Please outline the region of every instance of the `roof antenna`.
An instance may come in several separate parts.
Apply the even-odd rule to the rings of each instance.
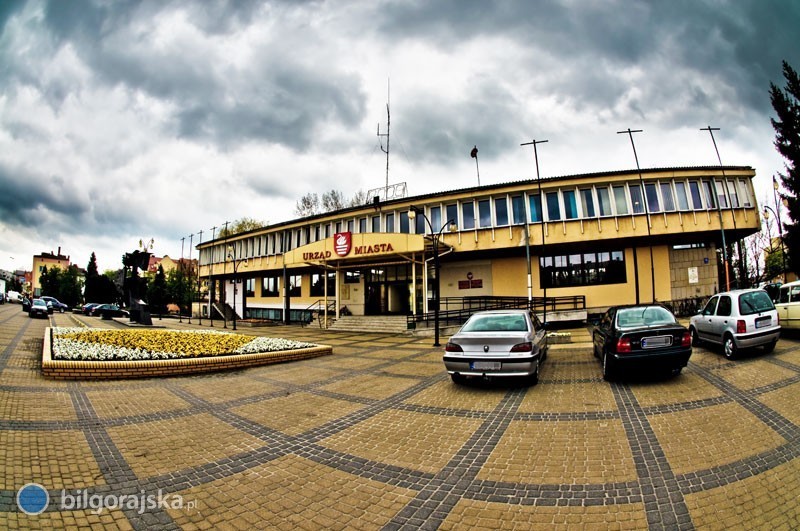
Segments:
[[[377,127],[377,135],[379,139],[381,149],[386,155],[386,178],[384,192],[384,199],[388,199],[388,190],[389,168],[390,125],[390,112],[389,108],[390,92],[390,85],[388,77],[387,80],[387,102],[386,106],[387,110],[387,126],[385,135],[380,133],[380,123]],[[385,150],[382,143],[380,140],[381,137],[386,137],[386,147]]]

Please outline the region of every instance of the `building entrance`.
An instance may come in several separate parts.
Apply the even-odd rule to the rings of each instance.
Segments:
[[[411,269],[408,264],[376,267],[371,268],[364,271],[365,294],[365,315],[385,315],[389,314],[404,315],[410,313],[411,285]]]

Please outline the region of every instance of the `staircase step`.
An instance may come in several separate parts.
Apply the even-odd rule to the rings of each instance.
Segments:
[[[407,330],[406,316],[340,316],[329,328],[330,330],[343,331],[362,331],[392,333],[405,333]]]

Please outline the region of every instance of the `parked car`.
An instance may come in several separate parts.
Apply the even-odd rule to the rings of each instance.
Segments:
[[[100,304],[92,309],[91,315],[97,316],[108,317],[117,317],[128,316],[128,311],[121,308],[115,304]]]
[[[800,281],[794,281],[780,286],[777,301],[775,304],[782,329],[800,329]]]
[[[454,383],[462,383],[466,377],[527,377],[532,385],[538,382],[540,366],[547,354],[547,340],[545,331],[543,326],[535,315],[526,310],[491,310],[474,313],[459,330],[446,344],[443,359],[446,368]]]
[[[27,296],[23,296],[21,301],[22,309],[23,312],[28,312],[30,309],[31,305],[31,301]]]
[[[91,315],[93,309],[101,304],[102,303],[87,303],[83,305],[82,305],[81,309],[83,314],[86,315]]]
[[[5,295],[4,293],[0,292],[0,304],[5,304]]]
[[[23,301],[23,297],[20,293],[16,291],[11,290],[6,293],[6,297],[9,302],[18,303],[22,303]]]
[[[720,293],[711,297],[701,312],[690,319],[689,329],[695,346],[706,342],[722,346],[724,356],[728,359],[734,359],[740,350],[761,347],[768,353],[774,349],[780,335],[781,327],[778,313],[768,294],[760,289],[744,289]]]
[[[69,310],[69,306],[61,302],[57,299],[53,297],[49,296],[42,296],[39,298],[44,300],[51,305],[54,311],[58,311],[63,314],[65,311]]]
[[[601,359],[603,378],[610,381],[617,376],[622,368],[632,366],[647,367],[671,371],[673,375],[678,375],[687,364],[692,352],[691,336],[687,328],[679,323],[673,313],[665,307],[655,304],[617,306],[609,308],[593,331],[593,350],[594,356]]]
[[[47,305],[46,301],[40,299],[35,299],[31,302],[30,307],[28,313],[31,318],[38,316],[41,316],[47,318],[49,313],[51,313]]]

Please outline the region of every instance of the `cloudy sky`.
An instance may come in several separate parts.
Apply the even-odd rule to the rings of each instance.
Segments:
[[[175,257],[189,254],[189,237],[209,239],[212,227],[247,216],[271,224],[294,218],[296,201],[308,192],[340,191],[346,196],[386,184],[386,160],[376,132],[385,133],[387,99],[391,108],[390,183],[406,182],[410,196],[478,184],[471,147],[478,145],[481,185],[536,177],[532,149],[519,146],[533,139],[549,141],[538,149],[542,177],[636,168],[628,136],[615,134],[627,128],[644,130],[633,138],[642,168],[719,164],[706,125],[721,128],[714,134],[724,164],[754,166],[758,201],[771,200],[771,176],[784,166],[773,146],[769,82],[784,86],[781,60],[800,70],[800,3],[793,0],[547,1],[336,1],[329,2],[52,0],[0,2],[0,269],[30,269],[32,254],[60,249],[83,267],[94,250],[101,270],[121,268],[120,255],[136,248],[140,239],[155,241],[153,253]]]

